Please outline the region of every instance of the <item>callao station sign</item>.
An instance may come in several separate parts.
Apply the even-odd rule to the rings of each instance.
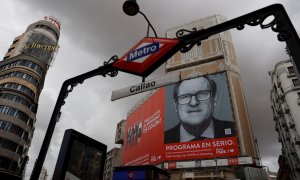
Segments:
[[[169,58],[174,53],[172,51],[176,50],[177,51],[180,40],[178,39],[156,38],[150,37],[146,37],[139,42],[117,61],[112,65],[125,72],[145,77],[152,72]],[[147,91],[173,83],[180,81],[179,73],[176,73],[160,78],[154,80],[148,81],[125,88],[118,90],[112,92],[111,100],[114,100],[139,93]],[[170,50],[172,53],[170,56]]]

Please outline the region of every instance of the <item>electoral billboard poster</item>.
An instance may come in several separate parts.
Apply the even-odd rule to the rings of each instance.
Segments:
[[[165,161],[174,161],[234,156],[238,156],[238,147],[237,136],[227,82],[225,73],[217,73],[184,80],[178,83],[166,86],[161,88],[128,117],[126,125],[126,134],[124,147],[123,160],[124,165],[156,164]]]

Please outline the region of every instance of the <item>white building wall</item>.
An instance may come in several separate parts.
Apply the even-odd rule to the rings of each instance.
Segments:
[[[272,103],[273,114],[276,125],[275,129],[279,135],[278,139],[282,145],[282,153],[290,171],[290,179],[300,179],[300,140],[299,136],[300,130],[300,105],[298,104],[300,92],[300,84],[294,72],[287,70],[293,66],[290,60],[285,60],[287,61],[282,61],[276,64],[274,71],[270,72],[270,74],[272,81],[271,99]]]
[[[47,171],[44,166],[43,168],[42,166],[42,169],[38,180],[47,180],[48,174],[47,175]]]

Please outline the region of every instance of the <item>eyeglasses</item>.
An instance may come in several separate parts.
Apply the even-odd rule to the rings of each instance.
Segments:
[[[204,101],[210,98],[211,96],[211,91],[209,90],[202,90],[200,91],[199,91],[194,94],[186,94],[178,96],[177,99],[178,103],[182,105],[187,104],[191,102],[192,96],[196,96],[194,97],[199,101]]]

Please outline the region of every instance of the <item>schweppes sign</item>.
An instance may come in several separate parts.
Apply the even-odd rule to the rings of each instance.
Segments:
[[[46,51],[52,51],[57,52],[59,48],[59,45],[51,45],[36,43],[32,42],[34,43],[27,43],[24,47],[25,49],[29,48],[33,49],[31,48],[40,49],[44,49]]]

